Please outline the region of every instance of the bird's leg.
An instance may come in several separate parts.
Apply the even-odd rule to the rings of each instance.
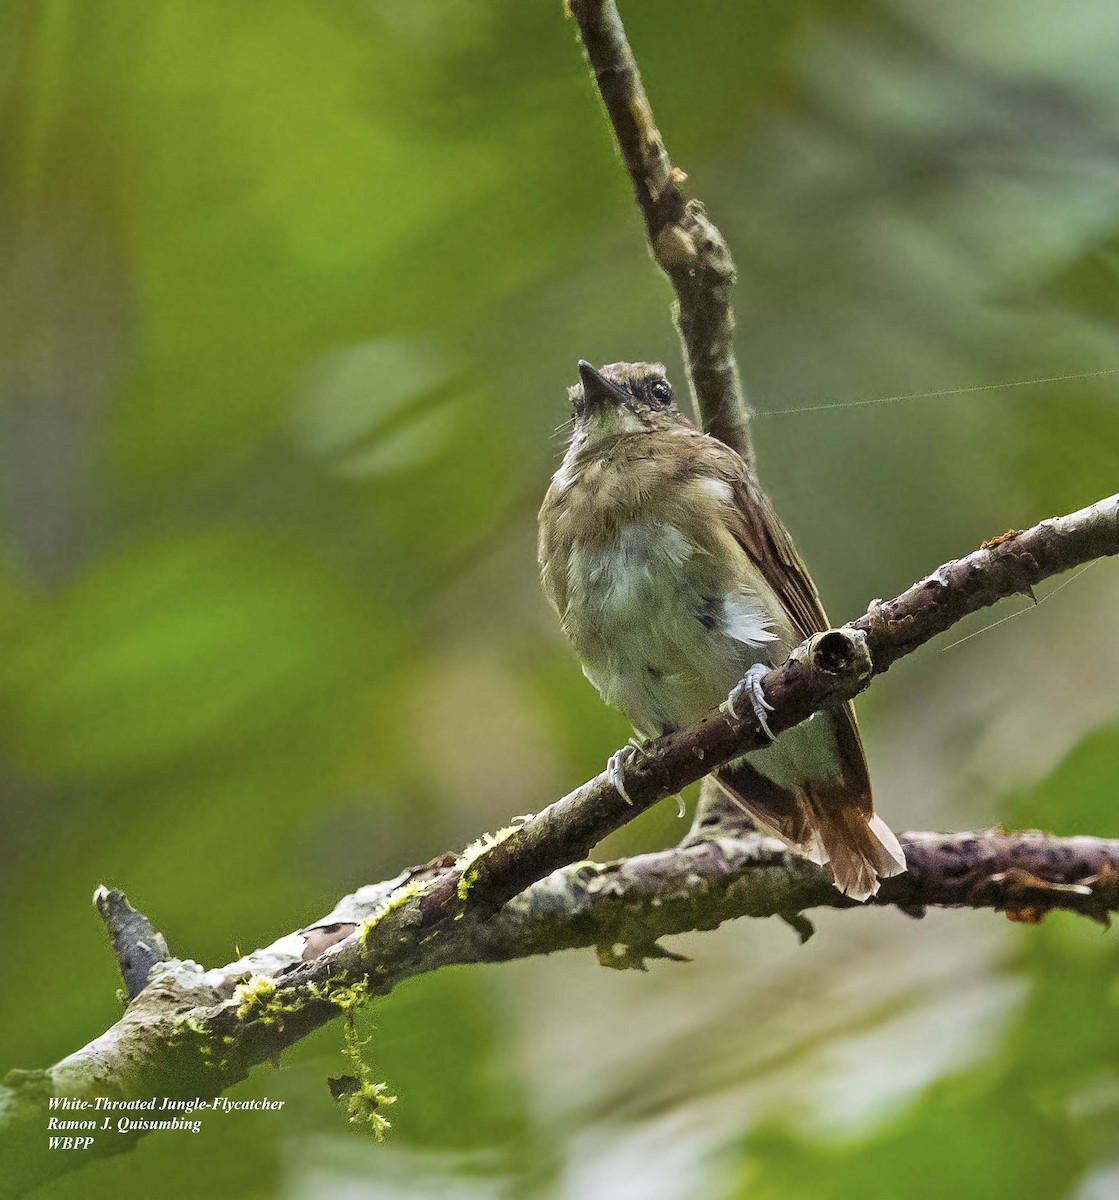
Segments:
[[[607,768],[608,779],[626,803],[632,806],[633,802],[625,788],[624,777],[625,767],[631,764],[637,755],[644,752],[642,747],[631,742],[624,747],[617,751],[608,759]]]
[[[768,703],[765,697],[761,682],[771,668],[763,663],[756,663],[750,667],[743,678],[732,690],[721,708],[736,720],[741,718],[736,706],[744,699],[748,699],[761,728],[772,741],[776,738],[768,724],[766,713],[773,711],[773,706]]]

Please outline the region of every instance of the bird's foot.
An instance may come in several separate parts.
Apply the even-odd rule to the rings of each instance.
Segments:
[[[771,741],[776,738],[769,726],[766,713],[773,711],[773,706],[768,703],[765,697],[761,682],[771,668],[763,663],[757,663],[750,667],[743,678],[732,690],[721,708],[736,720],[741,718],[736,706],[748,698],[754,714],[762,729]]]
[[[633,763],[634,759],[640,754],[644,754],[643,748],[631,741],[624,747],[617,751],[608,759],[607,768],[607,775],[610,782],[626,803],[632,806],[633,802],[626,789],[624,779],[625,768]]]
[[[607,764],[607,774],[609,780],[627,804],[634,804],[625,787],[624,778],[625,769],[638,758],[647,758],[651,756],[646,748],[647,744],[635,738],[630,738],[625,746],[610,757]],[[677,793],[678,818],[683,819],[687,813],[683,796]]]

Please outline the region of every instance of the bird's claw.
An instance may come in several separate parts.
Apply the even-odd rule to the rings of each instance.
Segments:
[[[610,756],[607,765],[607,776],[610,782],[625,802],[632,806],[633,802],[625,787],[624,778],[625,767],[631,764],[638,753],[643,753],[642,747],[627,742],[627,745]]]
[[[750,667],[743,678],[732,690],[722,707],[734,719],[741,719],[736,707],[744,698],[749,700],[754,714],[760,726],[771,741],[775,740],[775,736],[769,726],[765,713],[773,711],[773,706],[768,703],[765,697],[761,682],[771,668],[761,662]]]
[[[625,788],[624,779],[625,768],[633,763],[637,757],[646,758],[650,757],[645,743],[635,738],[630,738],[626,746],[613,754],[608,760],[607,769],[608,779],[626,803],[632,806],[633,802]],[[678,819],[686,816],[686,807],[683,797],[677,793]]]

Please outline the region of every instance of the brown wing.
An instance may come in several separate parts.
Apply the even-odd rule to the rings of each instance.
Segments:
[[[728,528],[781,601],[782,606],[804,638],[829,628],[829,622],[819,594],[788,532],[767,495],[752,478],[741,458],[727,447],[719,467],[732,490],[732,507]],[[858,807],[869,816],[873,811],[869,776],[853,705],[848,703],[831,711],[841,762],[843,790],[848,799],[857,798]]]
[[[829,628],[829,622],[818,592],[790,536],[768,497],[761,488],[747,477],[744,466],[729,479],[733,493],[733,505],[730,528],[733,535],[757,567],[776,594],[803,638]]]

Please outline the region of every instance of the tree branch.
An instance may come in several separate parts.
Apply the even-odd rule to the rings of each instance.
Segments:
[[[234,963],[208,972],[191,961],[156,962],[145,986],[117,1023],[93,1042],[44,1071],[11,1071],[0,1088],[0,1144],[20,1151],[4,1158],[18,1165],[0,1178],[0,1195],[10,1195],[70,1168],[78,1156],[45,1152],[49,1097],[111,1098],[216,1095],[352,1004],[356,992],[385,995],[401,980],[453,963],[494,962],[593,943],[609,966],[636,966],[663,954],[655,939],[689,929],[708,929],[733,916],[781,915],[804,936],[810,929],[802,911],[815,906],[850,907],[822,871],[769,838],[719,839],[611,864],[577,863],[601,837],[731,758],[767,742],[754,717],[737,720],[718,710],[694,727],[657,740],[627,774],[628,806],[602,774],[543,811],[471,846],[348,896],[324,919]],[[997,539],[964,558],[946,564],[891,602],[875,601],[856,622],[811,638],[762,680],[776,733],[864,689],[873,676],[980,608],[1090,560],[1119,553],[1119,494],[1079,511]],[[895,905],[914,915],[928,905],[998,908],[1028,920],[1056,907],[1102,919],[1119,908],[1119,841],[994,832],[951,835],[912,834],[903,839],[910,865],[907,874],[885,881],[876,903]],[[96,1140],[90,1157],[128,1149],[134,1137]]]
[[[1119,553],[1119,498],[1118,494],[1067,516],[1044,521],[1030,530],[1004,535],[962,559],[949,562],[890,602],[873,601],[866,614],[842,628],[812,636],[762,679],[764,692],[771,706],[768,724],[776,735],[807,719],[815,711],[853,698],[868,686],[872,678],[965,617],[1010,595],[1028,593],[1040,581],[1093,559]],[[630,803],[622,799],[604,772],[523,824],[472,867],[474,904],[496,907],[546,873],[587,854],[594,844],[661,798],[676,793],[733,758],[768,745],[768,738],[752,713],[736,719],[720,708],[696,725],[653,741],[625,774]],[[424,924],[434,924],[445,912],[451,881],[433,888],[423,899]]]
[[[755,835],[744,838],[721,839],[601,864],[582,863],[551,875],[512,900],[474,939],[475,961],[493,962],[571,948],[596,946],[603,966],[643,968],[645,957],[672,957],[656,944],[662,936],[715,928],[724,921],[742,917],[783,917],[805,938],[813,931],[803,911],[819,907],[846,909],[864,907],[835,890],[825,870],[790,851],[777,839]],[[906,873],[886,880],[870,904],[894,907],[919,918],[928,906],[1001,910],[1020,920],[1035,921],[1054,908],[1075,912],[1107,924],[1109,912],[1119,910],[1119,841],[1087,837],[1059,838],[1036,831],[1017,833],[993,830],[955,834],[910,833],[900,836],[910,865]]]

